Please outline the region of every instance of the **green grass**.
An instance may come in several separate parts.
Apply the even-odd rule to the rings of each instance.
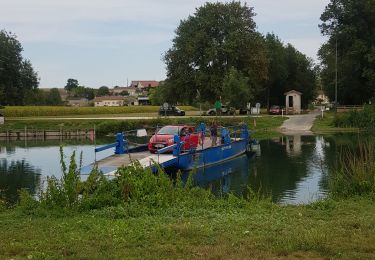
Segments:
[[[375,259],[375,207],[374,198],[363,197],[339,201],[328,200],[305,206],[279,206],[266,202],[260,202],[244,205],[214,203],[208,207],[185,208],[177,206],[157,211],[148,215],[149,210],[140,208],[133,209],[133,216],[125,214],[126,210],[122,207],[108,208],[87,213],[69,214],[59,217],[53,216],[39,217],[22,215],[17,209],[3,211],[0,215],[0,259],[19,259],[23,258],[44,259],[66,258],[71,259],[108,259],[121,258],[172,259],[181,258],[220,259],[281,258],[285,259],[306,258]]]
[[[333,112],[328,112],[324,114],[324,118],[318,117],[314,122],[312,129],[313,132],[318,133],[323,133],[342,132],[354,132],[359,131],[359,128],[350,128],[336,127],[335,124],[335,113]]]
[[[84,115],[106,115],[121,114],[142,113],[158,112],[160,106],[134,106],[112,107],[76,107],[54,106],[8,106],[2,109],[2,113],[7,117],[25,117],[48,116],[61,116]],[[197,111],[197,109],[191,106],[181,106],[180,108],[187,111]]]

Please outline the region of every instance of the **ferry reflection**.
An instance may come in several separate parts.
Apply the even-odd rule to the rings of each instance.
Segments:
[[[213,165],[188,172],[185,172],[182,176],[182,181],[186,182],[189,176],[189,174],[193,174],[193,179],[194,185],[211,190],[214,194],[218,196],[226,194],[230,192],[236,195],[241,196],[245,190],[248,182],[249,174],[249,161],[255,154],[245,154],[230,160],[226,161],[222,163]]]

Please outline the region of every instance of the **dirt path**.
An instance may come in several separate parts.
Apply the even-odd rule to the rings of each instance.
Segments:
[[[312,134],[311,129],[316,118],[319,114],[319,112],[317,111],[310,112],[312,113],[301,115],[291,115],[288,120],[286,120],[280,128],[281,133],[288,133],[286,134],[295,133]]]

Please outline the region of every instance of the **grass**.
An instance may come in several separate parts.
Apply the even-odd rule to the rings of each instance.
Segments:
[[[143,113],[158,112],[160,106],[134,106],[112,107],[77,107],[55,106],[7,106],[1,112],[7,117],[19,117],[54,116],[62,116],[85,115],[109,115],[120,114]],[[197,111],[197,109],[191,106],[181,106],[180,108],[187,111]]]
[[[339,127],[335,126],[335,112],[327,112],[324,114],[324,118],[318,117],[314,122],[312,129],[313,132],[318,133],[323,133],[342,132],[355,132],[359,131],[359,128],[347,127]]]
[[[374,198],[363,197],[339,201],[328,200],[305,206],[279,206],[264,202],[260,202],[239,206],[214,203],[208,207],[185,208],[177,206],[147,214],[149,209],[135,208],[132,216],[128,215],[123,207],[108,208],[87,213],[68,214],[58,217],[52,216],[40,217],[23,215],[16,209],[3,211],[0,215],[0,258],[31,258],[35,259],[48,258],[92,259],[103,258],[137,258],[158,259],[162,258],[237,259],[258,258],[262,259],[279,258],[287,259],[306,258],[316,258],[371,259],[375,258],[375,209]]]

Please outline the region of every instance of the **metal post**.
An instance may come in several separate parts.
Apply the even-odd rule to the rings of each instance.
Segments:
[[[337,33],[336,36],[336,45],[335,62],[335,109],[337,112],[338,94],[338,88],[337,90],[338,84],[338,50]]]

